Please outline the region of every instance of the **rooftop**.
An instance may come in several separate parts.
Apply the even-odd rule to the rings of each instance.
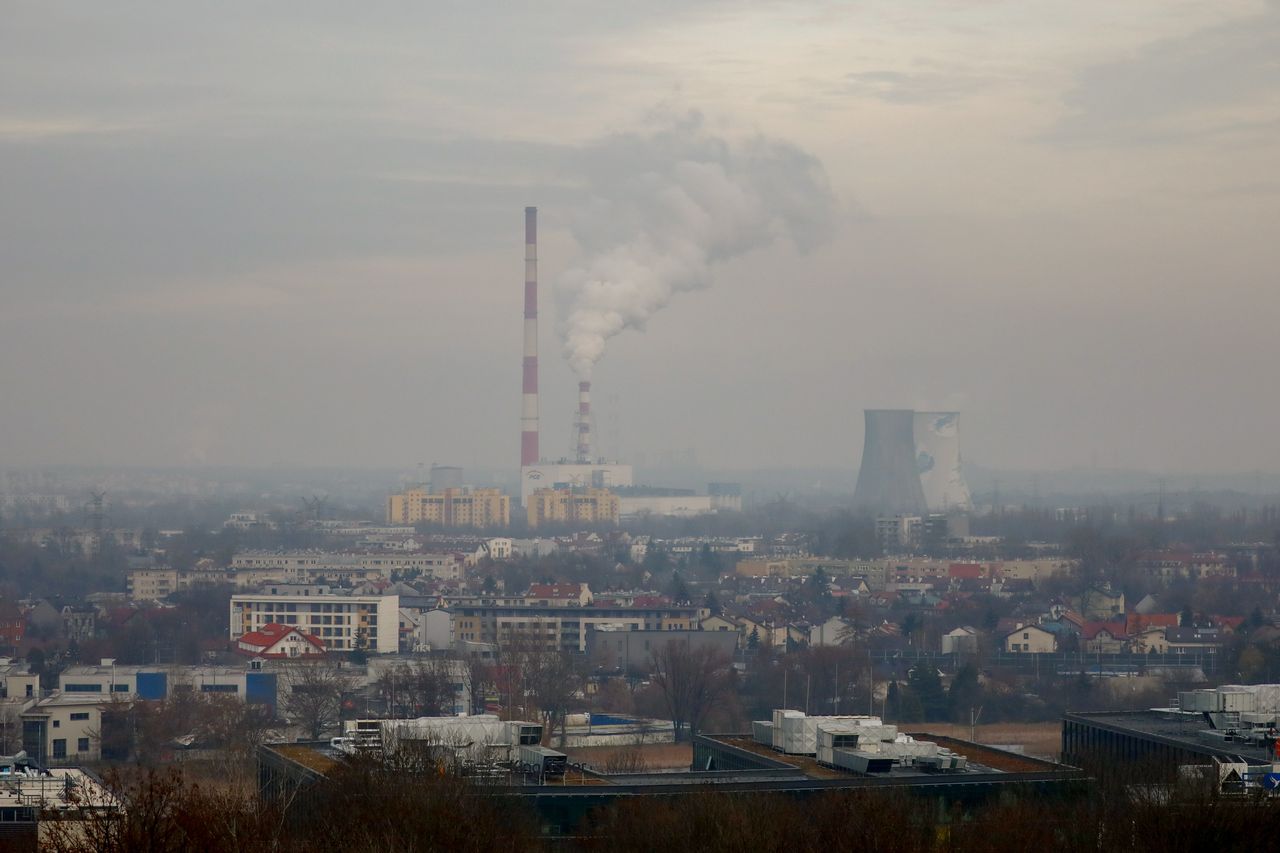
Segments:
[[[1213,737],[1206,733],[1213,731],[1203,713],[1170,708],[1133,711],[1083,712],[1068,713],[1067,719],[1079,719],[1089,723],[1154,738],[1199,752],[1210,750],[1241,756],[1250,763],[1264,764],[1272,761],[1272,750],[1266,746],[1241,740],[1226,741],[1223,731]]]

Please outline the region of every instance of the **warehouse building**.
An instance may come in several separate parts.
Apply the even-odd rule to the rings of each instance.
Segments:
[[[1272,771],[1280,729],[1280,685],[1229,685],[1216,688],[1179,692],[1169,707],[1135,711],[1066,713],[1062,733],[1062,755],[1065,762],[1099,773],[1122,771],[1172,779],[1183,768],[1211,765],[1241,765],[1241,777],[1247,786],[1261,785],[1263,776]]]

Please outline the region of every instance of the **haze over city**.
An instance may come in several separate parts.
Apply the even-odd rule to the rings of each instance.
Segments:
[[[537,204],[541,218],[543,445],[550,454],[567,445],[576,382],[566,345],[575,278],[618,241],[645,239],[660,257],[674,232],[700,247],[621,333],[609,339],[593,370],[604,450],[631,458],[693,448],[702,463],[726,468],[856,466],[865,408],[962,409],[967,459],[991,467],[1044,470],[1099,465],[1169,473],[1277,471],[1279,402],[1260,373],[1276,360],[1278,163],[1276,46],[1280,2],[681,4],[604,9],[595,4],[268,4],[13,4],[0,35],[0,170],[4,312],[0,316],[0,423],[4,464],[409,466],[424,459],[514,468],[520,354],[521,208]],[[690,232],[647,204],[662,193],[636,175],[674,181],[688,163],[727,169],[730,194],[714,221],[763,205],[727,235]]]

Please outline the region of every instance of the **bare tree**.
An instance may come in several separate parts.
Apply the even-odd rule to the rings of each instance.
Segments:
[[[282,704],[285,715],[291,722],[302,727],[312,740],[316,740],[337,726],[340,720],[343,697],[355,688],[355,676],[336,661],[299,661],[291,661],[282,671],[282,680],[287,691]]]
[[[390,715],[398,717],[423,716],[438,716],[452,713],[456,694],[456,678],[454,666],[462,667],[462,663],[444,659],[424,659],[411,662],[401,663],[387,669],[378,679],[375,686]]]
[[[677,741],[686,739],[697,733],[711,712],[722,705],[728,695],[730,658],[721,651],[710,646],[693,647],[687,640],[673,640],[665,643],[651,654],[651,680],[660,692]]]
[[[22,723],[21,716],[23,708],[21,700],[15,700],[0,701],[0,754],[7,755],[12,755],[22,748]]]
[[[571,653],[558,648],[558,636],[540,623],[534,623],[528,630],[511,632],[500,651],[512,693],[517,693],[522,716],[526,718],[535,712],[542,724],[544,741],[550,742],[552,734],[558,729],[563,744],[568,711],[580,694],[585,680],[580,660]],[[511,705],[517,704],[513,697]]]

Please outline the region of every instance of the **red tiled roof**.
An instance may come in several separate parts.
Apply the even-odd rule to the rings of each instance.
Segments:
[[[1155,614],[1143,614],[1131,613],[1127,615],[1126,630],[1129,635],[1136,635],[1146,628],[1151,627],[1177,627],[1179,618],[1177,613]]]
[[[1085,640],[1092,640],[1101,632],[1105,630],[1114,638],[1122,638],[1126,636],[1126,622],[1118,621],[1099,621],[1087,622],[1082,626],[1081,635]]]
[[[270,648],[284,639],[292,633],[296,633],[306,642],[322,652],[325,648],[323,643],[319,638],[301,631],[295,626],[276,623],[267,623],[262,629],[244,634],[237,641],[237,651],[254,654],[264,653]]]
[[[952,563],[949,567],[949,577],[953,578],[970,579],[978,579],[986,576],[985,568],[982,564],[970,563]]]

